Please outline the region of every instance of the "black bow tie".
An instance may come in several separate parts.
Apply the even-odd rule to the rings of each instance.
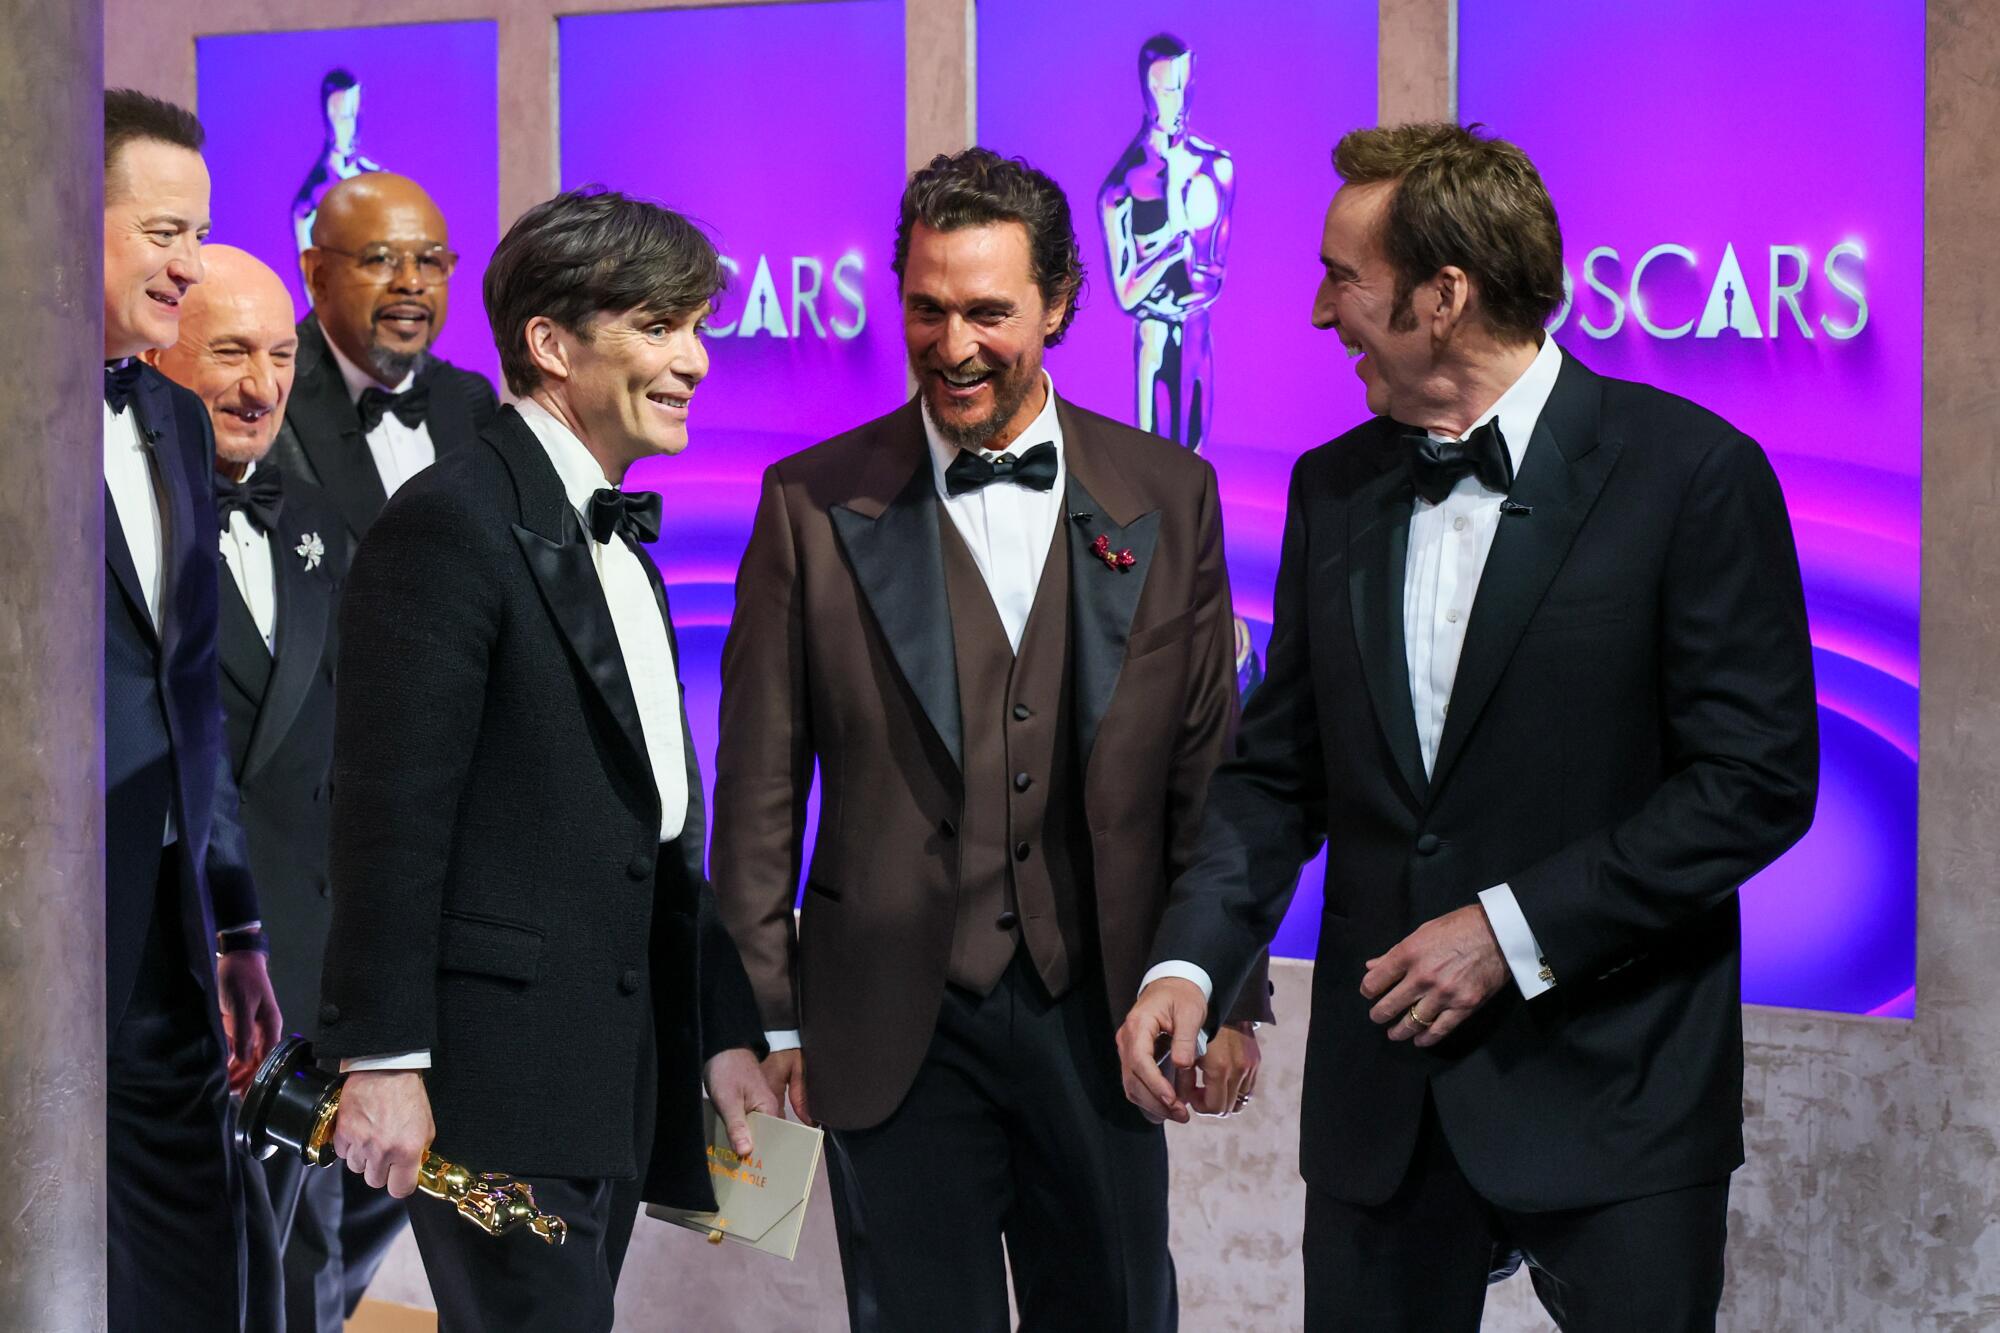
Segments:
[[[232,514],[239,511],[245,514],[254,526],[267,534],[275,530],[283,508],[282,474],[276,468],[259,467],[240,483],[219,475],[214,477],[214,497],[220,527],[227,530]]]
[[[1504,494],[1510,491],[1515,478],[1511,455],[1495,417],[1472,431],[1464,441],[1442,441],[1432,438],[1425,430],[1407,429],[1403,436],[1410,475],[1418,495],[1433,505],[1441,503],[1460,479],[1471,474],[1488,490]]]
[[[123,410],[131,400],[142,371],[142,363],[135,357],[112,363],[106,363],[104,369],[104,398],[107,405],[115,412]]]
[[[364,437],[380,423],[385,414],[393,413],[406,426],[414,428],[422,424],[428,416],[428,382],[420,377],[409,389],[401,393],[392,393],[375,386],[365,388],[356,405]]]
[[[657,541],[661,525],[662,501],[659,493],[647,492],[630,493],[608,488],[596,490],[591,498],[587,515],[591,535],[598,543],[608,543],[615,534],[622,534],[635,543],[643,545]]]
[[[1053,442],[1044,442],[1029,449],[1018,458],[1010,453],[990,461],[963,449],[945,470],[947,495],[954,496],[980,489],[996,481],[1012,482],[1044,493],[1053,487],[1058,473],[1058,459]]]

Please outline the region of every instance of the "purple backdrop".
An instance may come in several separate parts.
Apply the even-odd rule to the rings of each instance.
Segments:
[[[301,287],[292,217],[293,200],[322,151],[326,130],[320,95],[323,77],[336,68],[348,70],[361,84],[355,150],[384,169],[411,177],[429,190],[447,220],[452,248],[461,255],[437,352],[498,382],[497,361],[480,297],[480,281],[498,236],[496,28],[492,21],[216,36],[197,39],[198,112],[208,133],[205,155],[213,178],[213,240],[240,246],[266,261],[286,279],[300,314],[310,306]]]
[[[1056,179],[1069,196],[1088,274],[1084,304],[1065,342],[1049,354],[1048,365],[1061,394],[1095,410],[1136,423],[1135,323],[1115,301],[1098,204],[1100,191],[1140,129],[1144,110],[1137,57],[1156,33],[1173,34],[1193,53],[1187,88],[1187,133],[1229,153],[1233,171],[1231,234],[1221,292],[1212,307],[1214,416],[1202,453],[1219,472],[1235,606],[1260,656],[1267,638],[1289,472],[1298,454],[1366,416],[1363,396],[1334,337],[1312,329],[1308,315],[1321,270],[1317,259],[1322,216],[1334,183],[1329,151],[1341,132],[1376,119],[1377,5],[1373,0],[1248,0],[1224,6],[1200,0],[1094,7],[1067,0],[1008,0],[978,9],[979,142],[1000,152],[1021,155]],[[1319,933],[1321,862],[1311,865],[1273,948],[1285,956],[1312,957]]]
[[[707,339],[712,371],[696,395],[687,452],[634,467],[628,485],[663,492],[667,522],[653,553],[671,590],[693,733],[711,783],[720,653],[733,606],[733,582],[755,509],[762,471],[775,460],[892,409],[907,397],[900,318],[891,264],[897,207],[904,179],[903,0],[842,0],[838,2],[569,17],[559,22],[561,178],[565,188],[593,182],[658,200],[702,221],[735,271]],[[704,95],[708,110],[691,118],[683,113],[687,88],[747,87],[751,95]]]
[[[1808,593],[1821,707],[1822,779],[1818,820],[1804,842],[1744,890],[1745,999],[1787,1006],[1909,1016],[1914,998],[1919,593],[1924,9],[1862,0],[1693,0],[1675,7],[1607,6],[1548,0],[1461,0],[1460,114],[1516,141],[1536,160],[1559,207],[1575,300],[1556,325],[1562,346],[1601,373],[1649,381],[1714,408],[1769,450],[1788,496]]]

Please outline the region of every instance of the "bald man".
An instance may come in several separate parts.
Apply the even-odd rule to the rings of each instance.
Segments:
[[[430,352],[447,316],[449,281],[456,264],[443,215],[418,183],[394,173],[375,172],[340,182],[322,198],[312,229],[312,245],[300,256],[314,308],[298,326],[297,383],[274,456],[282,468],[318,484],[333,502],[351,539],[358,542],[394,491],[437,458],[473,442],[498,410],[495,390],[483,376],[448,364]]]
[[[221,555],[219,654],[227,757],[242,796],[241,820],[271,952],[270,975],[282,1011],[302,1030],[312,1025],[330,909],[327,868],[337,590],[346,573],[349,544],[343,523],[323,491],[298,476],[287,476],[268,459],[292,390],[300,337],[289,292],[274,270],[242,250],[212,243],[201,250],[207,278],[183,297],[177,342],[144,358],[202,399],[215,436],[214,489]],[[251,1326],[276,1326],[280,1301],[290,1333],[337,1332],[347,1312],[350,1275],[356,1298],[405,1218],[400,1204],[364,1187],[353,1219],[347,1217],[342,1171],[310,1172],[295,1157],[280,1153],[265,1164],[269,1214],[250,1212]],[[230,1082],[240,1090],[255,1068],[232,1059]]]

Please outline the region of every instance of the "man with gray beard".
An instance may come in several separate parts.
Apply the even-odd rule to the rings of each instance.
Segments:
[[[279,466],[320,486],[332,500],[351,539],[358,542],[396,488],[436,459],[475,440],[497,412],[497,394],[484,376],[454,366],[430,353],[447,315],[449,281],[456,264],[445,221],[433,200],[414,180],[378,171],[345,181],[324,195],[312,228],[312,246],[300,256],[314,308],[300,324],[296,389],[272,458]]]

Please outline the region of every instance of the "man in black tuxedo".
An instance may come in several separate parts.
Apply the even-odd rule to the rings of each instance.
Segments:
[[[332,1142],[351,1170],[405,1198],[426,1145],[474,1169],[520,1175],[570,1230],[559,1249],[519,1235],[496,1241],[429,1199],[411,1205],[411,1220],[445,1329],[609,1330],[614,1289],[640,1200],[712,1209],[701,1098],[703,1079],[739,1150],[750,1151],[748,1111],[781,1112],[757,1065],[764,1050],[755,1003],[704,876],[704,815],[663,583],[642,546],[659,534],[659,496],[616,489],[634,460],[684,450],[690,400],[708,365],[698,333],[722,278],[713,246],[681,216],[617,194],[571,192],[526,212],[500,244],[486,278],[487,305],[511,389],[520,397],[482,437],[400,490],[360,547],[342,597],[332,844],[333,920],[323,980],[319,1051],[350,1071]]]
[[[203,250],[205,281],[183,297],[179,341],[145,358],[171,379],[198,394],[208,409],[215,435],[214,489],[222,564],[219,652],[229,765],[241,797],[241,820],[274,958],[270,975],[283,1012],[308,1022],[318,1007],[318,984],[329,915],[327,858],[333,726],[336,594],[348,560],[344,529],[323,493],[301,478],[284,476],[267,458],[291,389],[297,341],[291,297],[275,271],[233,246],[209,244]],[[403,1218],[403,1203],[356,1184],[361,1203],[383,1216],[373,1248],[350,1243],[340,1172],[309,1171],[294,1154],[277,1153],[263,1164],[273,1216],[270,1255],[258,1254],[253,1230],[252,1286],[271,1301],[283,1300],[285,1326],[294,1333],[338,1333]]]
[[[300,324],[295,387],[272,458],[285,472],[314,482],[334,502],[351,542],[358,542],[399,486],[434,461],[473,443],[494,418],[498,399],[486,378],[438,358],[429,350],[443,328],[457,255],[450,250],[445,218],[419,184],[394,173],[372,172],[340,183],[324,196],[313,224],[313,245],[300,256],[314,308]]]
[[[265,946],[226,761],[217,669],[218,553],[210,480],[214,445],[202,401],[135,357],[177,341],[182,303],[202,275],[201,241],[209,226],[209,187],[199,122],[185,110],[129,90],[111,90],[105,97],[105,745],[108,1319],[111,1328],[240,1328],[245,1294],[243,1167],[230,1147],[225,1060],[239,1075],[255,1068],[282,1022],[263,959]]]
[[[1214,993],[1168,978],[1143,991],[1121,1034],[1128,1095],[1156,1116],[1186,1116],[1153,1060],[1163,1033],[1184,1066],[1210,998],[1221,1003],[1281,918],[1302,862],[1330,844],[1302,1120],[1308,1328],[1476,1330],[1490,1271],[1524,1256],[1541,1300],[1564,1330],[1712,1330],[1722,1287],[1729,1175],[1742,1161],[1738,886],[1801,837],[1813,815],[1817,778],[1816,710],[1806,616],[1785,501],[1760,447],[1711,413],[1655,389],[1593,375],[1541,332],[1561,296],[1560,230],[1538,173],[1514,146],[1449,124],[1350,133],[1334,153],[1343,184],[1327,211],[1315,321],[1350,348],[1376,418],[1302,457],[1293,474],[1266,679],[1247,708],[1238,757],[1217,775],[1195,864],[1178,880],[1157,949],[1205,968]]]

